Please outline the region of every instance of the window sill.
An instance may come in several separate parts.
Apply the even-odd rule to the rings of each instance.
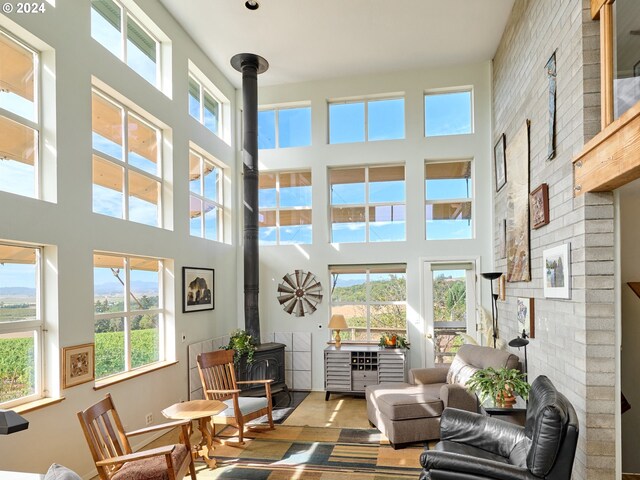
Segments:
[[[23,414],[62,402],[66,397],[46,397],[33,401],[11,408],[14,411],[19,414]]]
[[[172,366],[178,363],[178,361],[165,361],[163,362],[158,362],[151,365],[120,374],[114,375],[95,382],[94,386],[94,390],[100,390],[136,377]]]

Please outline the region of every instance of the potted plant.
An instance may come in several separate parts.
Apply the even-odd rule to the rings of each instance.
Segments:
[[[242,357],[246,357],[247,364],[251,364],[253,361],[253,357],[256,350],[256,347],[252,337],[244,330],[238,330],[240,329],[232,331],[228,345],[221,347],[222,349],[235,351],[234,356],[234,363],[237,365]]]
[[[410,345],[405,336],[396,333],[390,332],[382,332],[378,345],[382,347],[389,348],[400,348],[409,349]]]
[[[500,368],[496,369],[489,367],[475,372],[466,383],[467,388],[477,394],[481,403],[489,399],[493,400],[497,406],[512,406],[515,402],[515,396],[519,394],[525,401],[528,397],[530,386],[526,379],[526,375],[515,369]]]

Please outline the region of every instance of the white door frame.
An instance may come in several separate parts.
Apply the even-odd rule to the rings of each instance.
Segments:
[[[475,288],[467,289],[467,332],[477,340],[478,309],[477,310],[478,299],[481,299],[481,283],[477,279],[481,264],[479,256],[463,256],[459,257],[447,256],[440,256],[438,257],[420,257],[420,293],[421,299],[420,304],[422,323],[424,352],[422,361],[424,366],[429,367],[434,367],[434,345],[433,340],[434,332],[433,309],[433,294],[432,289],[427,289],[427,286],[431,285],[432,280],[431,275],[431,263],[470,263],[474,265],[475,280],[473,283]]]

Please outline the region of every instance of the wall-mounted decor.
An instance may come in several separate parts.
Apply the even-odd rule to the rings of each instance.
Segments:
[[[507,165],[506,167],[505,148],[505,136],[503,133],[494,147],[494,164],[496,180],[496,192],[500,191],[500,190],[506,183],[506,173]]]
[[[555,155],[555,135],[556,113],[556,91],[557,87],[556,80],[556,57],[554,52],[548,61],[545,67],[549,82],[549,128],[548,151],[547,161],[553,159]]]
[[[187,313],[197,311],[214,310],[214,269],[189,267],[183,267],[183,313]]]
[[[548,185],[544,182],[530,194],[531,220],[532,228],[537,229],[549,223],[549,202]]]
[[[322,288],[321,284],[313,273],[295,269],[294,273],[283,275],[283,283],[278,284],[278,300],[280,304],[287,313],[300,317],[313,314],[316,310],[318,305],[322,300]]]
[[[506,300],[506,275],[503,274],[499,279],[498,282],[498,298],[501,302]]]
[[[634,64],[633,71],[634,69],[634,75],[635,77],[640,76],[640,61],[638,61],[638,62]]]
[[[507,194],[507,282],[530,281],[529,220],[529,123],[527,119],[524,124],[516,134],[506,149],[506,157],[510,178]]]
[[[517,307],[516,314],[518,326],[518,334],[522,334],[524,332],[525,336],[523,338],[529,337],[530,338],[534,338],[535,334],[535,319],[534,298],[529,298],[517,297]]]
[[[95,377],[94,346],[93,342],[88,344],[66,347],[62,347],[62,388],[64,389],[84,383],[92,381]]]
[[[570,245],[569,243],[548,249],[543,251],[544,292],[545,298],[553,298],[570,299]]]

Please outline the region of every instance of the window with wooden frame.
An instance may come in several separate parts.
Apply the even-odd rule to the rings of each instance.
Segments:
[[[40,199],[40,166],[39,162],[40,144],[40,88],[38,83],[40,78],[39,53],[18,39],[0,30],[0,190],[7,192]]]
[[[636,133],[640,127],[640,57],[638,53],[640,45],[640,4],[635,0],[591,0],[591,13],[593,20],[600,20],[601,94],[601,131],[590,140],[573,160],[574,170],[574,194],[579,195],[586,192],[597,191],[611,191],[640,177],[640,158],[637,153],[640,149],[640,138]]]
[[[43,397],[43,375],[42,360],[44,356],[41,274],[42,248],[20,245],[0,244],[0,408],[7,408],[35,400]]]
[[[260,174],[259,181],[259,240],[261,245],[308,244],[312,244],[312,179],[310,171],[298,171],[294,172],[265,172]]]
[[[163,306],[163,286],[162,281],[163,261],[154,258],[94,252],[94,320],[95,342],[95,376],[96,380],[160,362],[165,359],[165,310]]]
[[[190,214],[190,235],[221,242],[224,238],[223,220],[224,216],[223,192],[224,176],[224,170],[213,160],[190,148],[189,155]]]
[[[154,86],[160,88],[161,71],[160,56],[161,43],[140,20],[135,17],[123,4],[115,0],[91,0],[91,36],[99,43],[125,63],[137,73]]]
[[[378,342],[381,334],[387,332],[406,335],[407,331],[406,310],[406,265],[365,265],[363,266],[330,266],[331,282],[331,314],[343,314],[347,322],[348,329],[341,332],[342,340],[348,342]]]
[[[161,193],[163,180],[161,158],[162,133],[160,128],[140,114],[94,88],[92,95],[93,192],[93,212],[158,227],[162,227],[162,214]]]
[[[468,160],[459,160],[457,161],[426,161],[425,166],[425,203],[426,225],[426,240],[473,239],[472,210],[473,195],[472,168],[472,162]]]
[[[404,165],[393,165],[389,166],[373,166],[329,169],[329,179],[331,210],[331,243],[403,241],[406,239],[406,200],[405,169]]]

